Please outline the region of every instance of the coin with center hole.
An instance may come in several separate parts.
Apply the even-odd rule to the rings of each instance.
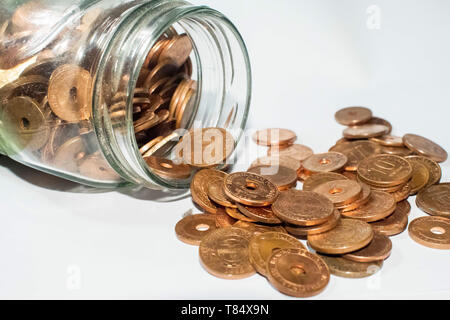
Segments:
[[[347,156],[341,153],[337,152],[326,152],[328,153],[315,154],[306,159],[303,163],[303,168],[308,171],[312,173],[327,172],[331,172],[338,171],[344,168],[348,160]]]
[[[404,147],[404,145],[402,137],[395,136],[389,135],[382,135],[384,136],[370,138],[370,142],[371,141],[375,142],[383,146],[394,147]]]
[[[285,224],[285,228],[287,232],[295,236],[302,237],[309,235],[320,234],[328,231],[336,227],[339,221],[341,216],[340,212],[336,209],[333,214],[331,218],[325,223],[313,226],[298,226],[290,224]]]
[[[208,195],[210,199],[216,203],[225,207],[236,208],[237,208],[236,204],[226,195],[223,188],[225,175],[224,177],[218,177],[209,182],[207,189]]]
[[[403,136],[403,141],[405,145],[415,153],[423,156],[428,157],[437,162],[443,162],[447,160],[448,156],[447,152],[440,146],[434,142],[428,139],[418,135],[412,134],[407,134]]]
[[[326,182],[316,187],[313,191],[317,193],[321,194],[328,198],[336,206],[343,206],[351,203],[360,198],[362,194],[362,187],[358,182],[346,179],[347,180],[337,180]]]
[[[372,117],[372,112],[370,109],[363,107],[347,107],[336,112],[335,117],[336,121],[341,124],[346,126],[350,126],[362,124],[368,122]]]
[[[68,140],[58,148],[56,152],[53,160],[53,164],[56,168],[64,170],[70,172],[78,172],[78,162],[86,156],[86,148],[84,142],[80,136]]]
[[[303,184],[303,190],[306,191],[312,191],[317,187],[326,182],[338,180],[347,180],[348,178],[341,174],[330,172],[322,172],[324,173],[319,173],[312,175],[305,180]]]
[[[336,145],[330,149],[330,151],[339,152],[347,156],[348,160],[347,164],[345,166],[345,170],[350,171],[356,171],[359,163],[364,159],[373,155],[379,154],[381,153],[381,149],[380,145],[371,141],[366,141],[354,141],[341,143]]]
[[[369,262],[380,261],[384,260],[388,258],[391,252],[392,248],[392,242],[387,236],[375,233],[373,238],[371,242],[365,247],[356,251],[343,255],[344,258],[350,260],[358,262]]]
[[[240,212],[251,219],[262,223],[271,224],[281,224],[281,220],[274,214],[272,209],[270,206],[266,207],[255,207],[243,205],[239,203],[236,203],[237,206]]]
[[[293,131],[286,129],[274,128],[270,128],[272,129],[268,129],[260,130],[255,132],[252,137],[255,142],[260,145],[267,146],[285,146],[293,144],[297,138],[297,135]]]
[[[181,241],[191,245],[199,245],[204,237],[209,233],[217,229],[215,220],[215,216],[210,214],[196,214],[192,215],[189,215],[185,217],[178,222],[175,227],[175,231],[177,236]]]
[[[385,218],[394,212],[396,206],[396,202],[394,196],[386,192],[374,190],[370,194],[368,202],[354,210],[350,211],[342,212],[342,215],[349,218],[361,220],[367,222],[372,222],[380,220]]]
[[[208,186],[209,182],[213,180],[218,178],[225,177],[226,173],[218,170],[208,169],[204,169],[197,172],[194,176],[191,182],[190,188],[191,194],[193,201],[206,211],[210,213],[217,213],[218,208],[210,199],[208,195]]]
[[[280,148],[279,146],[275,146],[268,149],[268,155],[271,156],[277,156],[275,155],[289,157],[298,161],[301,162],[303,161],[314,154],[313,150],[309,147],[304,145],[296,144],[294,144],[289,146]]]
[[[153,156],[149,156],[144,158],[145,161],[152,172],[162,178],[167,179],[186,179],[190,177],[192,173],[192,170],[190,166],[183,164],[176,164],[172,161],[168,159],[160,157]]]
[[[234,223],[233,227],[240,228],[242,228],[253,233],[254,235],[258,235],[267,232],[276,232],[287,233],[285,229],[281,226],[277,225],[268,225],[252,223],[240,220],[235,223]]]
[[[410,223],[408,229],[410,237],[415,241],[420,244],[431,248],[440,249],[450,249],[450,219],[448,219],[443,217],[428,216],[415,219]]]
[[[120,179],[120,177],[111,167],[103,157],[103,156],[97,153],[87,156],[80,160],[79,169],[80,174],[86,177],[97,180],[104,181],[111,181],[118,182]]]
[[[267,166],[272,167],[283,166],[291,169],[295,171],[299,170],[301,166],[301,162],[295,159],[288,156],[284,156],[277,154],[265,157],[261,157],[252,162],[251,166],[250,164],[250,168],[251,168],[259,166]]]
[[[248,217],[244,215],[238,210],[236,208],[226,207],[225,208],[225,212],[230,216],[235,219],[239,221],[251,222],[255,222],[255,220]]]
[[[256,166],[258,167],[253,167],[247,170],[248,172],[260,175],[266,178],[276,185],[280,191],[289,189],[295,187],[297,182],[297,172],[287,167],[281,166],[276,167],[262,166]]]
[[[384,119],[376,117],[372,117],[366,124],[376,124],[383,125],[387,127],[388,127],[388,132],[385,134],[390,134],[392,131],[392,127],[391,123]]]
[[[233,218],[226,213],[225,208],[221,207],[218,207],[216,213],[214,214],[216,225],[219,228],[225,228],[233,226],[239,221]]]
[[[443,184],[433,185],[419,192],[416,198],[416,203],[419,208],[430,215],[441,216],[445,217],[450,218],[450,183],[441,183]]]
[[[340,206],[335,207],[343,212],[352,211],[360,207],[365,204],[370,200],[370,196],[372,191],[370,187],[366,184],[357,182],[360,184],[360,185],[362,189],[362,193],[360,197],[356,200],[351,203],[341,206]],[[408,193],[409,195],[409,190]]]
[[[376,273],[381,269],[383,265],[383,261],[365,262],[357,262],[349,260],[339,256],[329,256],[321,254],[318,254],[328,266],[331,274],[341,277],[348,278],[363,278],[371,276]]]
[[[385,218],[381,220],[371,223],[370,224],[375,232],[381,234],[388,236],[392,236],[401,233],[406,229],[408,222],[408,215],[411,209],[411,207],[408,201],[405,200],[398,203],[396,209],[392,214]]]
[[[347,127],[343,132],[343,136],[346,138],[351,139],[355,139],[368,138],[382,136],[388,133],[389,129],[388,127],[384,125],[372,124],[362,124],[362,125]]]

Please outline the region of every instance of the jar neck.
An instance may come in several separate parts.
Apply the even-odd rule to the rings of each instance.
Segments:
[[[136,6],[128,9],[110,31],[102,43],[99,57],[94,69],[93,112],[94,127],[103,153],[110,165],[127,181],[153,188],[185,188],[189,186],[189,181],[181,182],[169,182],[162,180],[150,171],[140,153],[134,133],[132,100],[140,72],[149,51],[164,32],[174,26],[190,37],[194,48],[194,73],[197,78],[198,87],[194,112],[185,129],[195,126],[212,127],[220,127],[230,130],[238,143],[246,123],[250,101],[251,83],[251,75],[249,59],[243,40],[231,22],[218,12],[203,6],[194,6],[184,1],[173,1],[164,0],[158,1],[139,2]],[[122,117],[113,119],[110,112],[111,98],[118,94],[127,97]]]

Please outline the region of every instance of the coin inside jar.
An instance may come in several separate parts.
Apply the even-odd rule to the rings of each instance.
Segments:
[[[372,190],[368,202],[363,205],[352,211],[347,211],[340,213],[344,216],[349,218],[361,220],[367,222],[372,222],[380,220],[385,218],[394,212],[396,206],[396,202],[394,198],[391,194],[381,191],[376,190]]]
[[[341,153],[337,152],[326,152],[328,153],[315,154],[306,159],[303,163],[303,168],[308,171],[313,173],[326,172],[331,172],[338,171],[344,168],[348,160],[347,156]]]
[[[287,249],[275,251],[269,259],[267,267],[267,276],[270,282],[276,289],[285,294],[297,297],[308,297],[319,294],[328,284],[330,277],[329,269],[322,259],[314,254],[302,249]]]
[[[281,224],[281,220],[277,217],[275,215],[272,210],[270,206],[266,207],[256,207],[248,206],[237,203],[236,204],[240,212],[246,216],[256,221],[268,224]]]
[[[346,126],[350,126],[362,124],[368,122],[372,117],[372,112],[370,109],[363,107],[347,107],[336,112],[335,117],[336,121],[341,124]]]
[[[322,184],[326,182],[338,180],[344,180],[348,179],[348,178],[341,174],[330,172],[322,172],[324,173],[319,173],[312,175],[305,180],[303,184],[303,190],[306,191],[312,191],[317,187]]]
[[[160,60],[168,60],[173,61],[179,68],[185,63],[189,56],[192,50],[192,44],[187,34],[182,35],[176,36],[170,40],[168,44],[164,47],[159,57]]]
[[[365,247],[354,252],[348,253],[343,256],[346,259],[358,262],[367,262],[380,261],[384,260],[388,258],[391,252],[392,248],[392,242],[387,236],[375,233],[373,238],[371,242]]]
[[[280,191],[289,189],[295,187],[297,182],[297,175],[296,171],[286,167],[282,166],[275,167],[263,166],[252,167],[252,168],[248,169],[248,172],[257,174],[262,176],[266,178],[276,185]]]
[[[341,206],[352,203],[356,200],[361,197],[362,193],[362,187],[358,182],[346,179],[347,180],[336,180],[323,183],[315,188],[313,191],[323,195],[333,202],[334,206]]]
[[[268,149],[268,155],[271,156],[282,156],[289,157],[298,161],[301,162],[305,160],[314,154],[313,150],[309,147],[304,145],[298,144],[294,144],[289,146],[281,148],[279,146],[275,146]]]
[[[308,235],[308,243],[316,251],[327,254],[344,254],[358,250],[368,245],[373,238],[374,234],[371,226],[367,223],[362,221],[350,219],[341,219],[335,228],[327,232],[315,235]]]
[[[443,162],[447,160],[448,156],[447,152],[440,146],[434,142],[428,139],[418,135],[412,134],[407,134],[403,136],[403,141],[406,146],[414,152],[418,154],[423,156],[428,157],[437,162]]]
[[[383,125],[373,124],[362,124],[362,125],[347,127],[343,132],[343,136],[346,138],[351,139],[355,139],[368,138],[382,136],[388,133],[389,129],[389,128]]]
[[[322,224],[311,226],[298,226],[290,224],[284,225],[287,232],[293,235],[300,237],[304,237],[310,235],[318,234],[326,232],[336,227],[339,221],[341,216],[340,212],[336,209],[333,214],[331,218],[326,222]]]
[[[450,218],[450,183],[440,183],[442,184],[433,185],[419,192],[416,199],[416,203],[419,208],[430,215],[439,216]]]
[[[377,233],[382,234],[387,236],[391,236],[396,235],[403,232],[406,228],[408,223],[408,215],[411,209],[409,202],[405,200],[406,201],[399,202],[395,210],[392,214],[385,218],[381,220],[374,222],[370,223],[373,229]]]
[[[441,217],[431,216],[426,216],[415,219],[410,223],[408,229],[410,237],[415,241],[420,244],[431,248],[440,249],[450,249],[450,219],[445,218]]]
[[[77,136],[67,141],[58,148],[56,152],[53,160],[53,164],[56,168],[65,170],[69,172],[78,172],[78,163],[86,154],[86,150],[85,145],[81,137]]]
[[[94,153],[94,154],[87,156],[80,160],[79,167],[78,169],[81,175],[88,177],[92,179],[104,181],[114,181],[116,182],[120,180],[120,176],[115,172],[103,157],[99,153]]]
[[[357,170],[359,178],[364,182],[373,185],[382,187],[385,186],[392,186],[399,185],[408,181],[412,174],[412,168],[409,162],[400,156],[388,155],[376,155],[365,159],[360,162]]]
[[[160,157],[152,156],[147,156],[149,157],[144,157],[144,159],[151,171],[155,174],[163,178],[168,179],[187,179],[192,175],[192,170],[190,166],[183,164],[176,164],[172,161],[168,159]]]
[[[216,178],[226,177],[226,173],[218,170],[208,169],[203,169],[196,173],[191,181],[190,190],[193,201],[206,211],[213,214],[217,213],[218,207],[210,199],[208,195],[208,183]]]
[[[230,227],[226,228],[217,229],[207,234],[201,241],[199,249],[200,259],[205,269],[214,276],[227,279],[240,279],[248,277],[254,274],[255,270],[249,260],[249,252],[248,248],[252,233],[241,228]]]
[[[383,261],[365,262],[357,262],[346,259],[340,256],[331,256],[320,254],[319,255],[327,265],[329,267],[330,273],[336,276],[347,278],[363,278],[371,276],[376,273],[381,269],[383,265]]]
[[[275,202],[278,196],[278,187],[269,180],[261,176],[247,172],[237,172],[228,175],[224,181],[224,190],[226,195],[235,201],[245,205],[256,206],[267,206]]]
[[[293,131],[286,129],[274,128],[268,129],[260,130],[254,133],[252,137],[255,142],[260,145],[267,146],[287,146],[293,144],[297,138],[297,135]]]
[[[330,151],[339,152],[347,156],[348,160],[347,164],[345,166],[345,170],[350,171],[356,171],[358,166],[359,162],[368,157],[377,154],[381,154],[381,147],[376,143],[369,141],[352,141],[350,142],[346,142],[336,145],[330,149]]]
[[[249,253],[250,261],[258,273],[263,275],[267,275],[267,264],[269,259],[274,251],[282,249],[306,249],[300,241],[293,237],[285,233],[275,232],[266,232],[252,237],[249,244]]]
[[[185,217],[178,222],[175,227],[175,231],[177,236],[181,241],[191,245],[200,245],[202,239],[209,233],[217,229],[215,220],[215,216],[210,214],[196,214],[192,215],[189,215]]]
[[[272,206],[272,209],[276,216],[283,221],[291,224],[303,226],[308,226],[321,224],[327,222],[331,217],[334,211],[334,207],[332,202],[324,196],[313,192],[290,189],[292,190],[282,191],[275,202]]]

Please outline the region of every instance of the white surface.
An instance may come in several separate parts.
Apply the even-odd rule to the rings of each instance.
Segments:
[[[450,46],[448,40],[450,29],[450,1],[424,1],[302,0],[248,0],[198,1],[222,11],[238,26],[248,44],[254,73],[254,93],[249,127],[283,127],[295,129],[299,137],[299,142],[312,146],[316,152],[324,152],[339,138],[342,128],[333,120],[334,112],[340,107],[352,105],[370,106],[376,115],[390,120],[397,135],[413,132],[435,139],[450,151],[449,109],[450,101]],[[198,248],[178,241],[174,233],[174,226],[184,212],[194,207],[189,199],[166,203],[154,201],[159,195],[151,191],[134,194],[121,191],[102,193],[82,193],[77,185],[34,171],[0,156],[0,198],[2,205],[0,212],[0,298],[116,298],[285,299],[262,277],[257,275],[244,280],[228,281],[215,278],[201,268],[198,258]],[[380,273],[371,278],[358,280],[333,277],[326,289],[317,299],[377,298],[450,298],[450,252],[431,249],[418,245],[405,232],[393,238],[393,251]],[[369,16],[366,11],[370,5],[378,5],[381,10],[380,30],[369,30],[365,24]],[[411,219],[425,214],[417,209],[413,197]],[[445,162],[443,181],[448,181],[449,165]]]

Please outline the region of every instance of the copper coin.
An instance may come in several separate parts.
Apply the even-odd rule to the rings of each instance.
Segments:
[[[339,152],[347,156],[348,160],[347,164],[345,166],[345,170],[350,171],[356,171],[358,166],[359,162],[368,157],[381,153],[381,147],[376,143],[369,141],[351,141],[353,142],[343,143],[330,148],[330,151]]]
[[[176,36],[172,39],[169,42],[163,49],[159,57],[159,61],[169,60],[173,61],[180,68],[186,61],[191,53],[193,48],[192,43],[187,34],[181,34],[183,35]]]
[[[347,107],[336,112],[335,117],[336,121],[341,124],[346,126],[350,126],[362,124],[368,122],[372,117],[372,112],[370,109],[363,107]]]
[[[210,181],[208,184],[207,190],[209,198],[215,202],[225,207],[236,208],[237,208],[236,204],[226,195],[223,188],[225,175],[222,177],[218,177]]]
[[[157,156],[163,156],[178,140],[179,136],[178,132],[172,132],[158,141],[147,151],[146,150],[145,154],[142,156],[147,157],[152,155]],[[182,164],[177,161],[173,161],[177,164]]]
[[[91,115],[92,103],[91,91],[92,87],[92,79],[88,71],[76,65],[70,65],[66,64],[57,68],[51,75],[48,90],[48,100],[53,112],[61,119],[71,122],[76,122],[82,120],[89,119]]]
[[[282,156],[277,154],[275,155],[265,157],[261,157],[252,162],[252,164],[250,165],[250,169],[251,168],[263,165],[264,166],[268,166],[272,167],[283,166],[291,169],[297,171],[301,166],[301,162],[293,158],[286,156]]]
[[[207,189],[209,182],[217,178],[224,177],[226,176],[226,173],[217,170],[209,169],[204,169],[197,172],[194,176],[191,182],[190,188],[191,194],[193,201],[206,211],[210,213],[217,213],[218,207],[209,199]]]
[[[254,133],[252,137],[255,143],[265,146],[277,146],[284,145],[284,146],[293,144],[297,138],[297,135],[293,131],[286,129],[274,128],[268,129],[260,130]]]
[[[370,138],[370,142],[371,141],[375,142],[383,146],[394,147],[404,147],[404,145],[402,137],[395,136],[389,135],[382,135],[384,136]]]
[[[450,218],[450,183],[443,183],[441,184],[433,185],[419,192],[416,198],[416,203],[419,208],[425,212],[431,215],[436,216],[441,216],[445,217]]]
[[[305,160],[314,154],[313,150],[309,147],[304,145],[298,144],[294,144],[289,146],[281,148],[279,146],[275,146],[268,149],[268,155],[271,156],[284,156],[292,158],[301,162]]]
[[[319,173],[312,175],[305,180],[303,184],[303,190],[306,191],[314,191],[314,189],[324,183],[337,180],[345,180],[347,179],[344,175],[336,173],[330,172],[322,172],[324,173]]]
[[[234,223],[233,227],[240,228],[244,229],[253,233],[253,235],[258,235],[267,232],[279,232],[286,233],[286,231],[282,226],[276,225],[268,225],[252,223],[240,220],[235,223]]]
[[[339,222],[335,228],[327,232],[315,235],[308,235],[308,243],[313,249],[319,252],[329,254],[344,254],[358,250],[368,245],[373,238],[374,234],[371,226],[365,222],[351,219],[340,219]]]
[[[39,75],[31,75],[27,76],[21,77],[8,84],[4,86],[0,89],[0,100],[4,103],[9,99],[18,96],[26,96],[31,98],[41,104],[43,100],[47,95],[47,91],[49,82],[47,78]]]
[[[346,177],[346,178],[350,180],[357,181],[357,175],[355,171],[345,171],[341,173],[343,174],[342,175]]]
[[[330,219],[325,223],[313,226],[298,226],[290,224],[286,224],[285,227],[288,233],[300,237],[317,234],[323,233],[333,229],[337,226],[341,216],[340,212],[336,209]]]
[[[388,155],[377,155],[365,159],[360,162],[357,170],[359,178],[364,182],[373,185],[381,187],[399,185],[408,181],[412,175],[412,167],[409,162],[400,156]]]
[[[197,167],[212,167],[221,164],[233,153],[235,146],[235,141],[232,135],[227,130],[220,128],[204,128],[200,129],[193,129],[184,135],[175,148],[175,153],[177,157],[187,164]]]
[[[434,161],[426,157],[421,156],[417,156],[413,155],[415,156],[407,156],[406,158],[410,163],[413,162],[418,162],[424,165],[425,165],[429,172],[429,179],[427,183],[426,187],[439,183],[440,180],[442,175],[442,171],[440,165]]]
[[[437,162],[443,162],[447,160],[448,156],[447,152],[440,146],[434,142],[428,139],[418,135],[412,134],[407,134],[403,136],[403,141],[406,146],[414,152],[418,154],[429,158]]]
[[[251,239],[249,245],[249,251],[250,261],[257,272],[267,277],[267,264],[269,259],[274,251],[278,250],[287,249],[302,249],[306,250],[305,246],[301,242],[295,238],[286,233],[274,232],[268,232],[257,235],[254,235]]]
[[[177,110],[175,117],[176,121],[176,128],[186,128],[193,115],[195,110],[196,96],[196,91],[192,89],[190,89],[186,95],[185,99],[182,100],[178,109]]]
[[[163,136],[159,136],[151,140],[140,148],[139,150],[143,157],[148,156],[146,153],[159,142],[164,138]]]
[[[160,177],[166,179],[187,179],[192,175],[192,170],[190,166],[183,164],[177,164],[170,160],[165,158],[153,156],[149,156],[144,158],[144,159],[148,166],[151,172]]]
[[[328,268],[324,261],[319,256],[302,249],[286,249],[275,251],[269,259],[267,267],[267,276],[271,284],[278,290],[286,295],[298,297],[309,297],[319,294],[328,284],[330,277],[330,273]]]
[[[405,184],[402,189],[399,190],[392,193],[393,197],[394,195],[395,200],[397,203],[402,201],[408,199],[410,195],[410,189],[411,191],[409,184]]]
[[[216,226],[219,228],[224,228],[233,226],[239,221],[233,218],[226,213],[225,208],[221,207],[220,206],[215,214],[214,214]]]
[[[415,241],[420,244],[431,248],[440,249],[450,249],[450,219],[442,217],[430,216],[426,216],[415,219],[410,223],[408,229],[410,237]]]
[[[328,153],[315,154],[311,156],[304,161],[303,160],[303,165],[304,169],[313,173],[326,172],[331,172],[338,171],[344,168],[348,160],[347,156],[341,153],[337,152],[326,152]]]
[[[188,79],[183,79],[179,84],[173,95],[172,99],[171,99],[169,107],[170,117],[173,118],[175,117],[175,114],[180,104],[185,98],[187,93],[191,90],[196,88],[196,82],[192,80]]]
[[[181,241],[191,245],[200,245],[202,239],[209,233],[217,229],[215,223],[215,219],[214,215],[208,214],[195,214],[193,215],[189,215],[185,217],[178,222],[175,227],[175,231],[177,236]]]
[[[175,63],[174,63],[170,60],[159,61],[158,63],[150,72],[147,77],[143,85],[143,87],[148,88],[150,88],[153,84],[166,77],[170,77],[175,75],[175,74],[178,70],[178,68]]]
[[[362,192],[361,197],[349,204],[336,207],[343,212],[352,211],[359,208],[360,207],[365,204],[370,200],[370,196],[372,191],[370,187],[370,186],[367,185],[362,183],[358,183],[360,184],[362,189]]]
[[[414,195],[416,194],[426,186],[429,180],[430,174],[426,166],[423,164],[419,162],[415,161],[410,161],[407,159],[411,165],[413,170],[412,176],[408,184],[410,188],[410,195]]]
[[[302,182],[304,182],[310,177],[313,175],[311,172],[309,172],[302,167],[297,171],[297,179]]]
[[[291,189],[286,191],[280,192],[278,198],[272,206],[272,210],[277,217],[283,221],[291,224],[303,226],[309,226],[321,224],[327,222],[331,217],[334,211],[334,207],[332,202],[324,196],[310,191],[303,191]]]
[[[159,123],[159,117],[153,112],[146,112],[145,114],[141,116],[138,120],[134,121],[134,129],[135,133],[138,133],[149,129]]]
[[[256,221],[268,224],[281,224],[281,220],[274,214],[271,207],[270,206],[266,207],[256,207],[248,206],[237,203],[236,203],[238,208],[241,213],[253,220]]]
[[[280,191],[289,189],[295,187],[297,182],[297,175],[296,171],[286,167],[282,166],[275,167],[263,166],[256,166],[258,167],[253,167],[247,170],[248,172],[260,175],[266,178],[276,185]]]
[[[387,236],[375,233],[373,238],[371,242],[365,247],[354,252],[348,253],[343,256],[346,259],[358,262],[369,262],[380,261],[384,260],[388,258],[391,252],[392,248],[392,242]]]
[[[411,155],[413,152],[409,149],[405,147],[394,147],[382,146],[381,149],[381,153],[386,154],[402,156],[403,157]]]
[[[273,203],[277,198],[279,193],[277,187],[270,180],[258,175],[246,172],[237,172],[228,175],[225,179],[224,184],[224,190],[226,195],[235,201],[245,205],[256,206],[267,206]]]
[[[383,261],[365,262],[357,262],[349,260],[339,256],[330,256],[319,254],[319,255],[327,265],[329,267],[330,273],[336,276],[347,278],[362,278],[371,276],[377,272],[381,269],[383,265]]]
[[[347,180],[337,180],[326,182],[316,187],[313,191],[317,193],[321,194],[328,198],[337,207],[346,205],[351,203],[360,198],[362,194],[362,187],[358,182],[346,179]]]
[[[162,51],[167,44],[168,46],[169,40],[165,38],[162,38],[154,44],[147,56],[142,69],[146,69],[153,68],[157,63]]]
[[[390,215],[384,219],[371,223],[370,223],[373,229],[376,233],[382,234],[386,236],[391,236],[396,235],[403,232],[406,228],[408,224],[408,215],[411,209],[409,202],[405,200],[406,201],[399,202],[394,212]]]
[[[78,163],[86,154],[86,148],[84,142],[80,136],[71,139],[67,141],[58,148],[56,152],[53,160],[53,164],[56,168],[64,170],[70,172],[78,172]]]
[[[199,248],[200,260],[205,269],[214,276],[226,279],[240,279],[248,277],[256,273],[249,259],[249,252],[248,248],[252,233],[241,228],[225,228],[217,229],[207,234],[202,240]]]
[[[59,59],[51,58],[50,59],[40,60],[29,66],[21,73],[21,77],[33,75],[37,75],[49,78],[54,70],[62,64],[64,60],[60,58]]]
[[[388,127],[388,132],[385,134],[390,134],[392,130],[392,126],[391,123],[384,119],[376,117],[372,117],[366,124],[376,124],[383,125],[387,127]]]
[[[368,138],[382,136],[388,133],[389,129],[389,128],[383,125],[371,124],[364,124],[362,125],[356,126],[352,126],[347,128],[343,131],[343,135],[345,138],[352,139]]]
[[[356,219],[367,222],[372,222],[380,220],[385,218],[394,212],[396,207],[396,203],[395,198],[391,194],[381,191],[373,190],[370,195],[368,202],[354,210],[350,211],[342,212],[342,215],[349,218]]]
[[[239,221],[252,222],[257,222],[253,219],[249,218],[244,215],[238,210],[236,208],[226,207],[225,208],[225,212],[231,217]]]
[[[103,156],[98,153],[94,153],[81,159],[79,165],[78,169],[81,175],[88,178],[103,181],[111,181],[118,182],[121,178],[116,172],[108,163]]]

